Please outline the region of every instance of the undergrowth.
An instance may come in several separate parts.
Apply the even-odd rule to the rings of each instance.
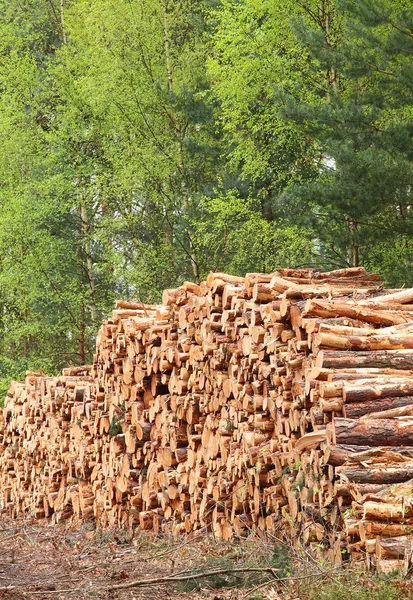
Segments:
[[[135,580],[141,583],[147,578],[151,578],[151,586],[141,590],[137,597],[149,597],[154,583],[157,591],[164,590],[163,581],[168,578],[167,591],[170,598],[193,600],[197,599],[244,600],[413,600],[413,583],[412,572],[405,576],[395,573],[388,575],[366,572],[348,562],[341,567],[332,567],[309,548],[298,548],[293,544],[268,536],[252,537],[242,540],[222,541],[202,533],[195,539],[184,539],[166,535],[142,534],[133,538],[130,533],[119,529],[97,531],[90,522],[80,528],[68,526],[38,526],[29,521],[20,523],[4,521],[0,531],[0,544],[7,560],[3,565],[11,565],[9,553],[18,552],[27,568],[19,570],[18,577],[14,569],[2,575],[2,585],[13,585],[17,595],[12,597],[22,598],[21,590],[26,590],[24,597],[36,599],[53,584],[56,588],[76,593],[76,598],[89,600],[93,589],[109,592],[115,581],[125,579],[127,587]],[[68,558],[81,566],[76,573],[81,579],[81,585],[66,572]],[[119,592],[118,600],[129,600],[136,594],[132,584],[130,591]],[[40,576],[38,570],[31,567],[34,556],[36,565],[43,565],[44,576]],[[105,592],[104,598],[114,598]]]
[[[374,573],[369,573],[356,571],[350,568],[348,571],[344,570],[334,574],[331,581],[322,583],[315,581],[311,582],[300,583],[295,586],[297,596],[297,600],[403,600],[413,600],[413,582],[409,577],[405,578],[396,573],[386,575]],[[263,595],[263,599],[269,596]]]
[[[215,590],[225,588],[248,588],[258,586],[275,578],[268,572],[255,572],[247,569],[260,568],[272,568],[279,578],[289,577],[292,572],[291,556],[287,545],[281,543],[273,546],[268,546],[264,549],[257,547],[255,553],[250,545],[241,545],[239,550],[235,549],[224,556],[217,556],[213,554],[207,555],[192,565],[193,573],[206,573],[218,570],[226,570],[226,573],[206,576],[199,580],[190,579],[178,587],[185,592],[204,590]],[[244,573],[231,573],[231,569],[240,568],[246,569]]]

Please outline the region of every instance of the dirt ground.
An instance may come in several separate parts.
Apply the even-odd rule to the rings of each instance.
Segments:
[[[80,529],[31,521],[17,522],[3,516],[0,520],[0,599],[11,600],[156,600],[361,600],[413,600],[413,583],[411,576],[383,578],[356,568],[338,570],[330,569],[302,548],[299,557],[293,555],[292,546],[286,546],[275,538],[254,538],[229,542],[218,541],[202,532],[197,539],[175,539],[147,534],[129,540],[125,531],[98,532],[86,523]],[[177,577],[186,581],[177,583]]]
[[[203,564],[209,571],[229,565],[239,567],[248,552],[256,552],[256,548],[243,546],[241,557],[235,544],[218,542],[204,536],[199,540],[170,540],[144,536],[128,541],[123,531],[100,534],[93,530],[76,530],[48,524],[42,526],[34,522],[14,522],[3,518],[0,522],[0,597],[7,600],[94,599],[106,600],[179,599],[239,600],[249,597],[248,585],[241,588],[225,588],[225,573],[220,576],[222,585],[210,587],[207,580],[200,579],[190,582],[191,591],[185,591],[184,584],[161,582],[149,586],[120,589],[115,587],[131,585],[134,581],[170,577],[187,570],[199,571]],[[271,598],[271,589],[268,595],[259,597]]]

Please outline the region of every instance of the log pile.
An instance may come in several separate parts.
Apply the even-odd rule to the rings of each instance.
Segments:
[[[407,567],[411,551],[413,504],[408,498],[413,489],[413,303],[413,290],[383,291],[380,277],[359,267],[325,273],[311,269],[281,269],[273,274],[252,273],[243,278],[215,272],[199,285],[187,282],[177,289],[165,290],[160,306],[118,301],[111,319],[104,322],[98,335],[93,366],[65,370],[60,377],[51,378],[29,373],[24,383],[13,383],[6,400],[1,431],[0,474],[2,507],[15,515],[30,513],[38,518],[67,519],[94,519],[98,527],[126,527],[136,534],[143,530],[187,535],[205,529],[224,539],[269,531],[312,546],[337,565],[346,555],[382,570]]]
[[[12,516],[32,515],[36,518],[50,517],[54,513],[59,514],[63,520],[73,516],[86,519],[93,517],[93,495],[88,481],[89,473],[85,471],[83,449],[78,443],[77,421],[80,415],[91,412],[93,379],[90,374],[91,367],[76,367],[64,370],[61,377],[45,377],[29,371],[24,382],[13,382],[9,391],[2,417],[1,427],[2,441],[0,459],[0,473],[2,506],[10,509]]]

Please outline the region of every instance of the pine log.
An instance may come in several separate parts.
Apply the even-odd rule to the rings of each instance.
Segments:
[[[399,303],[403,304],[408,303],[413,301],[413,288],[409,288],[400,291],[371,298],[367,300],[363,300],[365,304],[384,304],[388,305],[392,303]]]
[[[349,383],[345,383],[343,387],[343,396],[344,402],[357,402],[373,400],[383,398],[409,396],[413,395],[413,379],[407,379],[402,382],[398,378],[395,382],[383,383],[379,382],[375,384],[373,380],[372,384],[368,379],[366,384],[356,385]]]
[[[330,277],[334,278],[349,277],[366,276],[368,271],[363,267],[347,267],[349,268],[337,269],[332,271],[326,272],[319,271],[314,274],[314,278]],[[373,274],[374,277],[380,279],[380,276],[376,274]]]
[[[354,455],[358,454],[362,452],[367,452],[378,449],[385,451],[389,451],[396,452],[404,456],[411,457],[413,460],[413,448],[398,446],[379,446],[378,448],[371,446],[342,444],[338,444],[335,446],[329,446],[324,451],[324,461],[328,464],[337,467],[342,465],[347,461],[353,459]]]
[[[366,467],[346,465],[340,466],[336,468],[336,474],[343,476],[350,482],[359,483],[390,484],[405,482],[413,478],[413,463],[403,463],[399,465],[385,464],[380,466],[376,465]]]
[[[305,305],[303,315],[305,317],[324,317],[331,318],[343,316],[379,325],[390,326],[407,322],[409,319],[403,315],[377,311],[361,306],[349,304],[342,302],[325,301],[313,299],[308,299]]]
[[[385,538],[390,538],[411,534],[412,528],[412,524],[407,522],[408,523],[400,523],[396,522],[392,523],[381,521],[367,520],[369,521],[362,521],[360,524],[365,530],[368,534],[376,536],[379,535]]]
[[[221,280],[225,282],[231,283],[244,284],[245,278],[243,277],[231,275],[219,272],[209,272],[206,282],[208,286],[212,287],[215,280]]]
[[[379,519],[398,522],[410,519],[413,517],[413,507],[409,504],[405,504],[401,502],[396,504],[381,502],[368,501],[363,504],[363,518],[375,519]]]
[[[413,540],[408,538],[407,536],[399,536],[401,537],[396,537],[384,539],[377,538],[376,543],[376,554],[378,558],[385,558],[398,559],[408,557],[410,559],[413,553]]]
[[[332,350],[322,350],[318,352],[316,359],[316,366],[320,368],[338,368],[342,369],[349,368],[391,368],[413,370],[413,350],[391,350],[371,352],[343,352]]]
[[[389,575],[393,573],[398,572],[403,575],[406,575],[409,569],[410,561],[406,559],[386,559],[376,558],[376,567],[377,571],[384,574]]]
[[[410,405],[388,409],[383,411],[374,412],[370,414],[364,415],[360,420],[375,419],[387,419],[392,418],[409,416],[413,416],[413,404]]]
[[[373,420],[362,422],[355,420],[335,417],[332,423],[332,432],[334,444],[366,445],[377,447],[378,446],[413,446],[413,419],[399,420]]]
[[[370,350],[374,351],[381,350],[398,350],[413,349],[413,335],[406,333],[405,335],[401,334],[357,336],[358,335],[338,335],[322,331],[314,336],[314,344],[318,347],[322,346],[347,350]]]
[[[389,410],[400,407],[413,406],[413,396],[401,396],[399,397],[388,397],[377,399],[343,404],[343,416],[348,419],[356,419],[361,417],[364,415],[369,415],[373,413]]]

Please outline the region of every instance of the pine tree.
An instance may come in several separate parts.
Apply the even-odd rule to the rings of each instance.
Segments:
[[[407,6],[382,0],[365,0],[339,4],[330,14],[332,22],[336,21],[336,32],[334,38],[327,39],[326,31],[315,30],[298,24],[301,43],[310,49],[315,77],[325,73],[325,84],[316,103],[297,104],[291,96],[285,99],[284,117],[298,121],[310,129],[319,147],[319,175],[314,182],[290,190],[284,197],[287,207],[294,197],[300,199],[302,210],[310,216],[317,230],[322,252],[331,264],[346,265],[366,264],[379,268],[379,262],[393,245],[406,242],[408,247],[411,231],[412,158],[410,141],[412,130],[411,83],[412,24]],[[402,282],[406,273],[399,272],[399,277],[392,273],[392,282]],[[409,252],[406,247],[405,257],[408,261]]]

